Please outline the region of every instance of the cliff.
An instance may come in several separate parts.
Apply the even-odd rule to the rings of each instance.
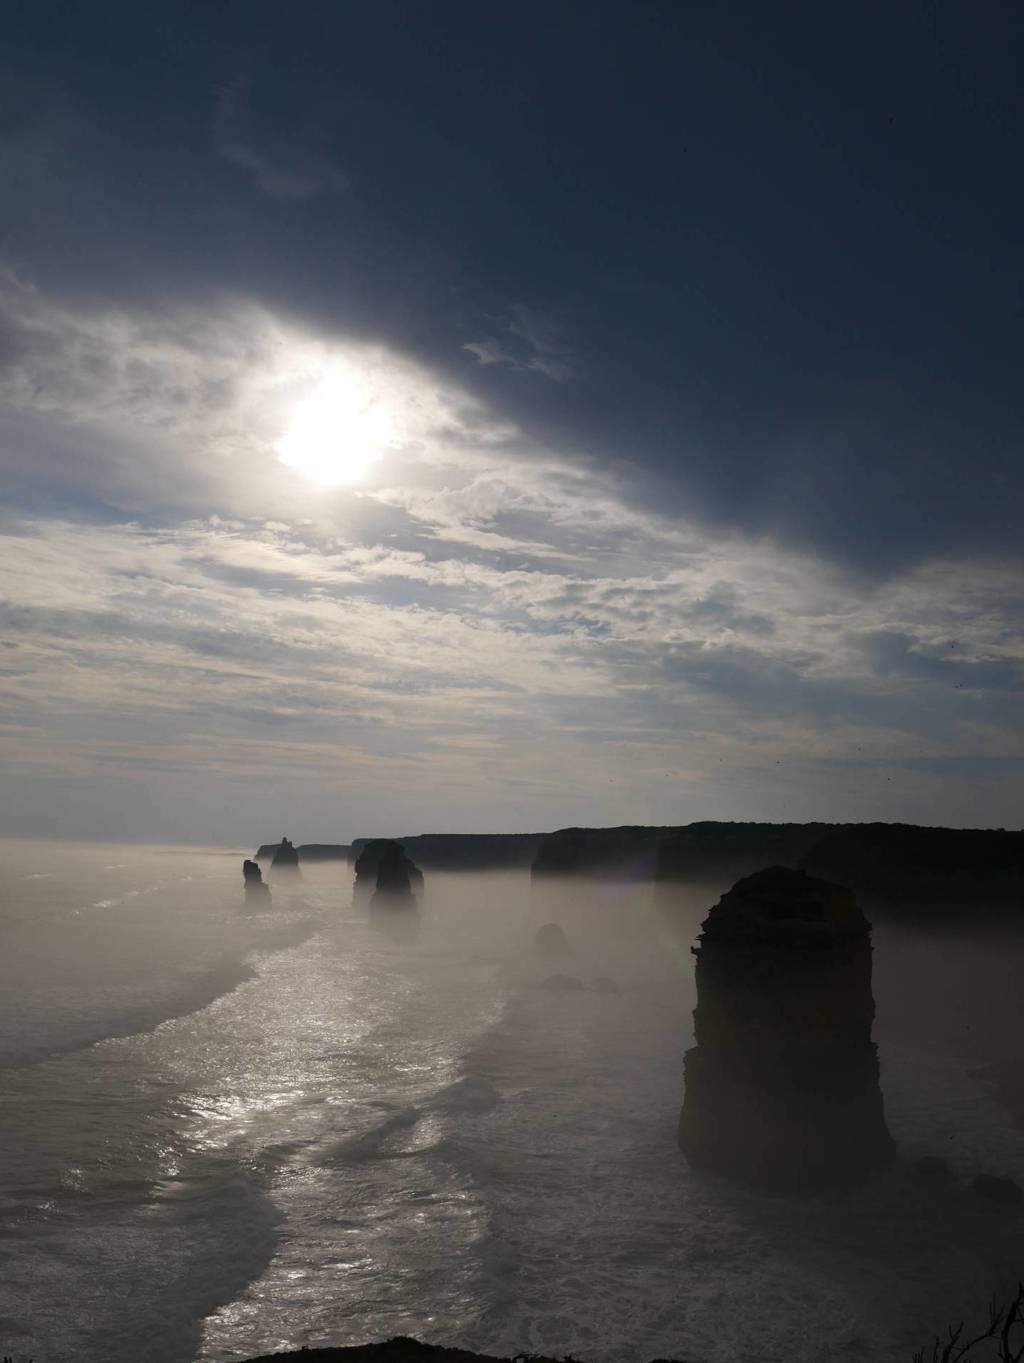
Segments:
[[[661,841],[657,850],[655,879],[660,882],[706,883],[720,881],[731,882],[766,866],[799,867],[802,859],[817,842],[837,826],[823,823],[794,823],[718,822],[704,821],[685,826]]]
[[[533,878],[566,877],[656,881],[668,888],[675,884],[728,884],[767,865],[801,869],[854,890],[866,902],[887,913],[928,911],[930,920],[946,911],[962,916],[965,911],[1024,911],[1024,831],[931,828],[900,824],[757,823],[704,821],[680,827],[628,826],[605,829],[567,828],[548,835],[539,847],[532,866]]]
[[[705,821],[682,826],[626,826],[604,829],[566,828],[548,835],[537,852],[532,869],[535,878],[564,876],[702,883],[733,880],[767,865],[797,866],[810,847],[834,826],[821,823],[802,824],[732,823]]]
[[[302,844],[295,849],[299,862],[338,860],[346,861],[350,859],[351,847],[347,844]],[[272,859],[279,844],[261,844],[255,854],[258,860]]]
[[[679,1144],[692,1163],[754,1185],[784,1191],[808,1191],[861,1178],[893,1157],[893,1144],[885,1124],[876,1047],[870,1037],[875,1008],[872,992],[870,926],[848,890],[787,868],[773,867],[741,880],[718,901],[703,924],[696,966],[695,1046],[685,1056],[685,1097],[679,1124]]]
[[[808,850],[800,863],[809,873],[827,877],[856,891],[859,896],[895,914],[917,914],[926,907],[930,919],[964,909],[998,909],[1024,912],[1024,831],[933,828],[913,825],[876,823],[833,827]]]
[[[462,871],[480,871],[519,868],[529,866],[540,845],[548,835],[543,833],[530,834],[429,834],[399,837],[391,840],[400,844],[417,865],[429,870]],[[352,859],[358,858],[361,852],[374,839],[358,838],[352,842]]]
[[[537,879],[560,876],[587,876],[639,881],[654,879],[658,846],[667,836],[679,830],[675,827],[639,826],[621,826],[607,829],[569,828],[558,830],[548,835],[539,846],[532,865],[532,876]]]

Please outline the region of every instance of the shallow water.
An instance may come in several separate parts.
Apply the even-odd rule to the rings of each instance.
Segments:
[[[429,876],[419,933],[397,940],[351,906],[348,868],[326,862],[275,888],[269,912],[244,912],[239,853],[24,843],[4,846],[0,1001],[1,1203],[0,1350],[48,1362],[228,1360],[311,1343],[352,1343],[399,1333],[506,1354],[541,1351],[603,1361],[666,1357],[724,1360],[906,1359],[948,1320],[982,1313],[987,1296],[1023,1271],[1020,1220],[967,1197],[962,1179],[981,1168],[1024,1176],[1022,1139],[971,1064],[879,1023],[887,1113],[907,1156],[927,1150],[950,1155],[957,1176],[945,1191],[921,1187],[900,1167],[860,1189],[804,1201],[758,1197],[688,1169],[674,1143],[693,997],[691,940],[708,901],[699,895],[670,919],[657,911],[647,888],[591,890],[555,901],[532,895],[526,876]],[[575,949],[569,962],[543,963],[530,950],[535,926],[557,916]],[[618,980],[619,994],[551,994],[536,987],[552,971]]]

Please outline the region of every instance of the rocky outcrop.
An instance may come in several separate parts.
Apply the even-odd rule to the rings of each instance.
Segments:
[[[546,923],[537,929],[534,938],[534,945],[537,952],[542,955],[553,957],[562,957],[570,954],[571,950],[565,932],[558,923]]]
[[[698,1000],[694,1016],[696,1044],[685,1057],[685,1098],[679,1126],[679,1145],[693,1164],[766,1188],[803,1191],[856,1180],[888,1161],[894,1146],[885,1124],[876,1047],[870,1037],[875,1008],[871,985],[870,925],[848,890],[787,868],[773,867],[740,880],[710,911],[695,951]]]
[[[298,852],[288,838],[283,837],[280,843],[275,848],[271,867],[272,873],[298,873],[299,865]]]
[[[269,887],[263,882],[261,869],[254,860],[243,860],[243,876],[245,899],[247,907],[269,907],[271,900]]]
[[[423,884],[423,874],[407,855],[397,840],[377,839],[365,845],[355,864],[354,898],[358,902],[382,903],[391,900],[407,898],[415,902],[414,896]]]
[[[411,873],[419,874],[398,843],[390,843],[382,852],[378,860],[376,886],[371,901],[372,908],[416,908],[416,898],[412,888]]]

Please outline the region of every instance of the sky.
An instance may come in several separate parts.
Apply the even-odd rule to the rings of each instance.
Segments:
[[[10,2],[0,66],[0,812],[5,833],[185,842],[344,841],[363,835],[742,819],[904,820],[932,824],[1020,827],[1024,796],[1024,460],[1021,103],[1024,14],[1015,3],[726,3],[578,0],[512,5],[437,0]]]

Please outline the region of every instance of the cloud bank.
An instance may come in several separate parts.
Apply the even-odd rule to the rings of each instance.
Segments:
[[[9,278],[2,297],[0,392],[8,422],[3,447],[8,507],[0,527],[4,771],[1,788],[11,831],[34,832],[44,808],[54,832],[115,836],[262,838],[287,827],[308,839],[419,829],[537,829],[570,823],[681,822],[699,818],[892,818],[976,824],[1012,822],[1024,781],[1021,583],[1011,564],[936,557],[878,583],[765,537],[723,533],[689,518],[642,508],[629,493],[636,469],[539,444],[506,415],[397,351],[319,330],[240,299],[152,311],[62,302]],[[356,374],[392,414],[397,439],[359,487],[324,490],[281,464],[274,445],[303,391],[341,369]]]

